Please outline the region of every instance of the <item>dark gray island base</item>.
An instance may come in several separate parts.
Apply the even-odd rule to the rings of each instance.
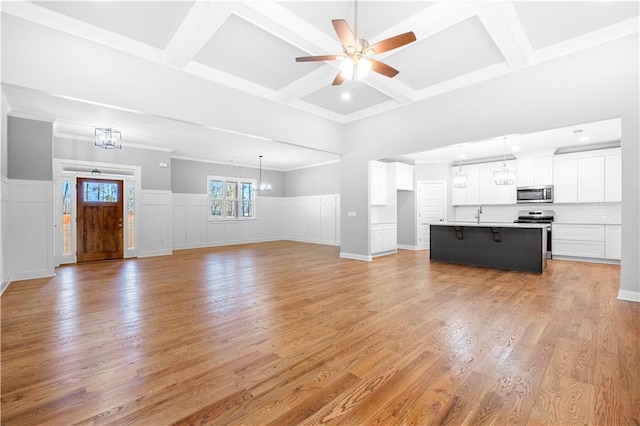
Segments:
[[[546,266],[547,231],[545,225],[493,224],[460,224],[445,223],[430,225],[430,259],[440,261],[521,271],[542,273]]]

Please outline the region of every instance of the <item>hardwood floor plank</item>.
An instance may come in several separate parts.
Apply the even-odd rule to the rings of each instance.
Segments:
[[[338,258],[339,248],[283,241],[268,243],[177,251],[171,256],[90,263],[57,267],[55,277],[13,282],[1,297],[1,424],[8,425],[74,424],[151,425],[178,424],[333,424],[366,425],[527,423],[532,424],[640,424],[640,304],[617,300],[619,266],[551,260],[543,275],[429,262],[428,251],[404,251],[366,263]]]

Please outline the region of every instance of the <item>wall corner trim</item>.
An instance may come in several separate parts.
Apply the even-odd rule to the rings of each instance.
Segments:
[[[11,282],[12,281],[5,281],[7,282],[2,282],[0,285],[0,297],[8,287]]]
[[[618,296],[618,300],[621,300],[635,302],[639,302],[640,304],[640,291],[619,290]]]
[[[366,261],[371,262],[373,258],[372,257],[371,255],[362,255],[350,253],[340,252],[339,258],[340,257],[341,258],[353,260]]]

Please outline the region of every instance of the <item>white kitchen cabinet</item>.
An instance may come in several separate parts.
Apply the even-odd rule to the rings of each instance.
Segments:
[[[544,156],[534,156],[518,158],[517,161],[517,178],[516,182],[517,186],[534,186],[553,185],[553,155],[546,155]]]
[[[375,161],[370,161],[370,186],[371,192],[370,196],[372,205],[386,205],[388,202],[388,167],[386,163]]]
[[[605,187],[605,202],[621,202],[621,177],[622,173],[621,162],[621,154],[616,154],[614,155],[609,155],[605,156],[605,173],[604,177]]]
[[[395,253],[397,250],[397,225],[394,223],[387,223],[383,224],[371,224],[371,251],[372,255],[383,253]]]
[[[607,259],[620,260],[621,258],[621,250],[622,230],[620,225],[605,225],[605,256]]]
[[[552,252],[554,256],[565,256],[585,258],[594,258],[605,259],[605,225],[592,224],[558,224],[554,223],[552,226]]]
[[[484,168],[479,170],[479,198],[478,202],[481,204],[496,204],[498,199],[498,189],[493,176],[494,169]]]
[[[578,159],[562,159],[556,158],[554,161],[554,203],[574,203],[578,201]]]
[[[589,151],[571,154],[560,154],[554,160],[554,203],[592,203],[621,201],[621,181],[620,148]]]
[[[604,202],[605,198],[604,192],[605,188],[604,178],[605,176],[605,160],[603,156],[587,158],[578,158],[578,192],[577,196],[578,202]]]
[[[396,180],[396,191],[414,191],[414,166],[408,164],[396,162],[390,164],[390,171],[395,172]]]
[[[466,188],[452,188],[452,205],[475,205],[479,204],[479,169],[463,168],[463,170],[467,176]],[[458,171],[458,167],[452,168],[452,176]]]

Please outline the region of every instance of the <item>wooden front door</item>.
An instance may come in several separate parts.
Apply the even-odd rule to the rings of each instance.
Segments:
[[[123,258],[123,182],[119,180],[108,180],[84,178],[77,178],[77,262],[82,262],[111,259]]]

